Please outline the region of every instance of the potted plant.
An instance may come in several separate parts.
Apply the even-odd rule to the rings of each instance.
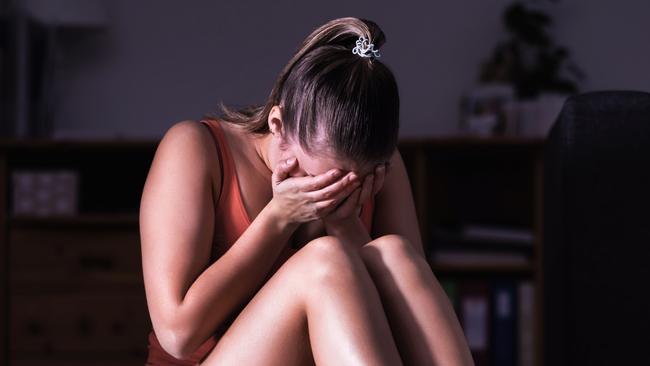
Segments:
[[[584,80],[585,76],[581,69],[570,59],[570,53],[566,48],[555,43],[548,30],[552,23],[551,17],[541,10],[530,7],[521,2],[514,2],[505,9],[502,17],[503,23],[509,34],[507,39],[497,44],[490,58],[482,64],[479,79],[480,85],[506,85],[511,87],[516,103],[507,105],[505,109],[510,110],[510,116],[515,120],[509,121],[514,125],[511,132],[521,135],[544,136],[555,119],[567,96],[579,92],[579,82]],[[506,131],[506,127],[497,125],[494,131],[498,133]]]

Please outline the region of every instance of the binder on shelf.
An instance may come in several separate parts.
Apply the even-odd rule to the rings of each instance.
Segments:
[[[448,279],[444,279],[439,282],[448,297],[453,308],[456,313],[458,312],[458,287],[456,281]]]
[[[492,290],[492,341],[492,365],[507,366],[515,366],[516,362],[517,344],[516,340],[517,330],[516,326],[517,314],[517,287],[515,281],[502,281],[494,282]]]
[[[518,346],[518,364],[521,366],[535,366],[535,341],[534,337],[535,308],[534,287],[532,282],[528,281],[524,281],[519,284],[517,289],[518,295]]]
[[[475,280],[473,281],[464,281],[460,286],[460,311],[459,318],[476,366],[485,366],[490,364],[490,315],[491,311],[490,290],[490,284],[486,281]]]

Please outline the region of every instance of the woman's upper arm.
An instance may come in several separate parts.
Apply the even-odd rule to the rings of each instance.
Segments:
[[[408,239],[416,248],[420,253],[424,255],[424,251],[417,218],[414,201],[408,175],[399,150],[395,148],[395,152],[391,158],[390,167],[386,174],[383,186],[377,194],[375,198],[375,210],[373,220],[373,236],[376,237],[389,234],[398,234]]]
[[[139,218],[143,271],[147,301],[152,323],[159,337],[175,328],[174,315],[181,304],[187,290],[209,263],[214,226],[214,211],[212,181],[210,166],[216,160],[214,146],[203,126],[194,121],[181,121],[169,128],[158,146],[144,185],[140,206]]]

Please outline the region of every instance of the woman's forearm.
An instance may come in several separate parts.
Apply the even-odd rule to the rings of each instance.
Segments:
[[[359,217],[352,217],[348,219],[335,222],[326,222],[325,227],[328,235],[335,236],[357,248],[360,248],[364,245],[372,240],[367,230]]]
[[[176,323],[173,327],[179,337],[180,349],[179,353],[189,355],[201,344],[236,310],[253,296],[263,281],[298,224],[284,222],[271,201],[257,216],[237,241],[222,256],[203,271],[189,288],[173,317]]]

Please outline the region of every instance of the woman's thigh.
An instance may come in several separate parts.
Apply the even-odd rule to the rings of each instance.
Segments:
[[[314,365],[314,360],[309,339],[306,308],[308,288],[315,285],[321,266],[327,262],[322,259],[330,255],[327,243],[317,239],[306,245],[285,262],[254,296],[238,315],[212,351],[201,364],[222,366],[237,365]]]

